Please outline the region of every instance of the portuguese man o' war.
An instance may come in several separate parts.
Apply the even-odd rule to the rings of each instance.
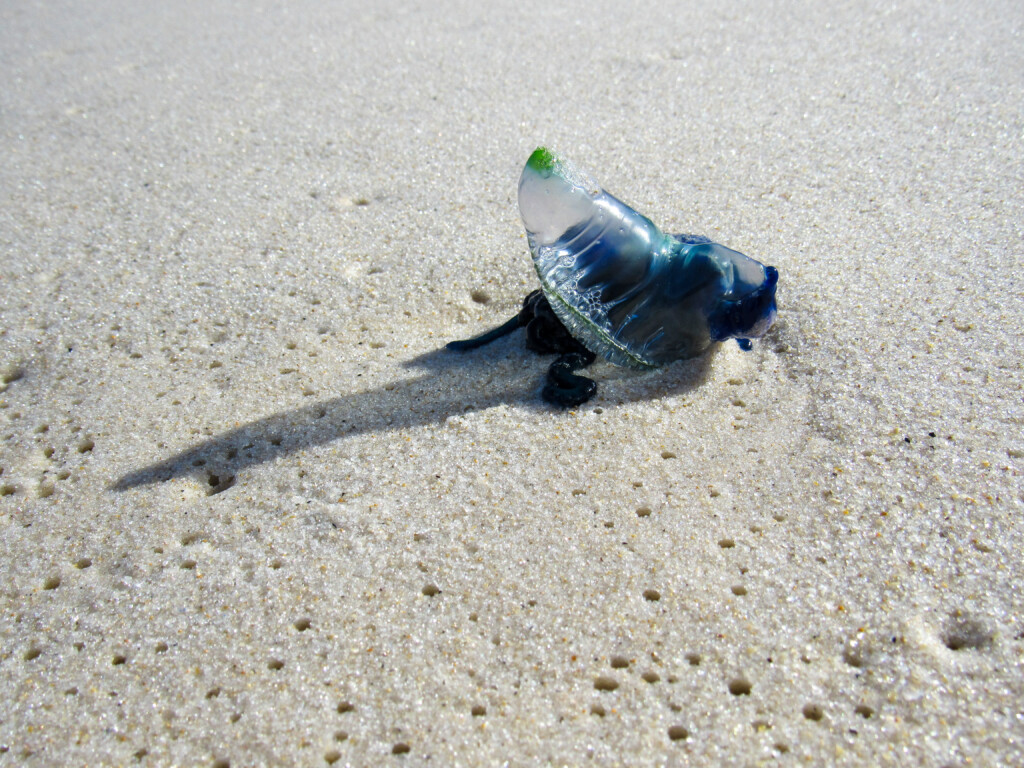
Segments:
[[[779,271],[702,236],[663,234],[652,221],[602,189],[593,178],[553,151],[539,147],[528,159],[519,182],[518,203],[541,288],[528,296],[519,315],[505,324],[474,339],[449,343],[448,348],[459,351],[471,350],[525,325],[528,348],[541,353],[561,353],[550,369],[542,397],[555,405],[575,406],[591,398],[596,391],[595,381],[573,374],[600,355],[615,364],[646,370],[704,353],[713,343],[735,338],[743,349],[750,349],[750,339],[764,335],[776,318],[775,294]]]

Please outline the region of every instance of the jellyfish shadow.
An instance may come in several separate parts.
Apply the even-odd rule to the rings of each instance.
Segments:
[[[239,472],[292,453],[362,433],[400,430],[444,421],[452,416],[502,405],[520,404],[532,409],[558,412],[540,399],[540,390],[549,361],[527,352],[514,337],[466,354],[439,349],[402,363],[403,368],[428,371],[418,377],[393,381],[373,390],[351,393],[261,418],[222,433],[160,461],[127,473],[112,484],[111,489],[120,491],[189,476],[205,478],[211,494],[228,489]],[[636,373],[602,363],[593,374],[600,387],[593,404],[608,408],[622,403],[689,391],[702,385],[709,371],[713,352],[648,373]],[[614,398],[601,397],[612,388]]]

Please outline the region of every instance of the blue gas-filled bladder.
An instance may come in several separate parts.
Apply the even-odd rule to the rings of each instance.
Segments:
[[[776,316],[775,294],[779,271],[702,236],[664,234],[647,218],[600,188],[593,178],[553,152],[539,147],[528,159],[519,182],[519,207],[542,290],[527,295],[519,314],[501,326],[474,338],[448,343],[448,349],[465,353],[525,326],[527,347],[541,354],[556,353],[561,355],[551,366],[541,395],[549,402],[564,407],[578,406],[596,394],[596,382],[575,374],[600,355],[617,364],[646,370],[700,355],[715,343],[735,337],[742,349],[750,350],[752,338],[761,337],[772,325]]]
[[[551,150],[537,148],[526,163],[519,182],[519,207],[542,289],[556,315],[574,337],[588,349],[618,365],[649,369],[702,354],[714,343],[735,337],[747,349],[750,339],[762,336],[775,321],[778,270],[701,236],[663,234],[653,222],[599,187],[594,179]]]

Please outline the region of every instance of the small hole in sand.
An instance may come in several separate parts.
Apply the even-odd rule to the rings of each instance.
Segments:
[[[40,498],[47,498],[53,495],[55,488],[54,480],[49,479],[44,479],[38,484],[37,493]]]
[[[87,557],[84,557],[77,560],[73,563],[74,567],[78,569],[83,570],[91,567],[92,563],[91,559]]]
[[[728,685],[728,689],[731,694],[735,696],[746,695],[750,695],[752,688],[751,683],[744,678],[738,677],[730,681]]]
[[[0,487],[0,497],[13,495],[17,490],[16,486],[9,484],[2,484]]]
[[[411,751],[411,747],[405,743],[401,742],[395,744],[392,749],[392,754],[398,755],[401,754],[406,754]]]
[[[219,697],[221,692],[221,687],[214,687],[207,691],[206,695],[206,699],[211,699]]]
[[[339,730],[334,733],[334,737],[335,741],[340,742],[345,742],[348,738],[348,732],[341,730]]]
[[[117,666],[124,665],[127,661],[127,657],[122,654],[115,654],[112,659],[112,665]]]
[[[280,569],[283,565],[283,561],[279,559],[274,559],[269,565],[270,568],[275,570]]]
[[[649,517],[652,513],[651,507],[641,507],[636,510],[637,516],[642,518]]]
[[[617,669],[622,669],[627,668],[631,665],[628,659],[622,656],[613,656],[610,660],[610,664],[612,668]]]
[[[869,649],[858,640],[848,641],[845,647],[842,656],[844,662],[848,665],[857,668],[865,666],[869,659]]]
[[[214,761],[212,768],[230,768],[230,762],[226,759],[219,759]]]
[[[86,453],[92,451],[95,445],[94,441],[88,438],[81,441],[78,445],[77,449],[79,453]]]
[[[675,453],[667,450],[661,452],[661,457],[666,460],[673,459],[677,457]]]
[[[355,705],[348,701],[343,701],[338,704],[337,709],[337,713],[342,714],[347,713],[352,711],[355,709]]]
[[[656,672],[650,671],[645,671],[641,676],[644,681],[650,684],[653,684],[659,682],[661,678]]]
[[[604,717],[606,714],[606,710],[602,705],[598,704],[592,704],[590,708],[590,714],[600,717]]]
[[[233,475],[219,476],[215,474],[210,474],[207,480],[209,487],[206,494],[212,496],[224,492],[234,485],[235,479]]]
[[[303,618],[296,621],[293,626],[298,632],[303,632],[310,628],[311,624],[311,620],[307,618]]]
[[[818,704],[808,704],[803,707],[802,713],[804,717],[809,720],[816,722],[821,721],[824,716],[824,711]]]
[[[688,739],[689,735],[688,729],[680,725],[670,726],[668,730],[668,735],[671,740],[676,741]]]
[[[166,642],[158,642],[155,647],[155,652],[160,653],[164,653],[168,651],[169,647]]]
[[[472,716],[477,717],[485,716],[487,713],[486,707],[481,705],[472,706],[471,713]]]
[[[492,300],[489,294],[482,290],[477,289],[470,292],[471,299],[476,303],[487,304]]]
[[[721,548],[726,549],[735,548],[735,540],[726,538],[719,540],[718,544]]]
[[[324,755],[324,759],[327,764],[332,765],[340,759],[341,755],[337,750],[329,750]]]
[[[649,589],[643,592],[644,599],[648,601],[653,602],[659,601],[661,597],[660,593],[657,590]]]
[[[26,661],[31,661],[37,658],[41,655],[42,651],[38,647],[33,647],[28,650],[24,653],[23,658]]]
[[[976,620],[954,613],[941,635],[942,641],[947,648],[953,651],[960,651],[966,649],[979,649],[991,644],[993,639],[993,633]]]
[[[742,585],[735,585],[731,587],[731,591],[734,595],[739,596],[743,596],[747,595],[747,589]]]
[[[870,706],[862,705],[858,705],[854,710],[856,714],[866,719],[871,718],[874,714],[874,710]]]
[[[690,653],[685,655],[687,662],[692,666],[699,666],[702,660],[700,655],[695,653]]]
[[[43,588],[46,590],[53,590],[59,587],[61,583],[60,577],[56,576],[51,576],[44,581]]]
[[[6,368],[3,374],[0,374],[0,383],[5,384],[10,384],[23,378],[25,374],[24,368]]]
[[[436,585],[432,584],[428,584],[422,588],[422,592],[425,596],[432,597],[438,595],[441,591]]]
[[[605,676],[598,676],[594,682],[594,689],[601,691],[610,692],[616,690],[619,686],[618,681],[613,678]]]
[[[194,570],[197,564],[197,561],[190,559],[186,559],[181,563],[180,568],[187,570]]]
[[[271,659],[267,664],[268,669],[275,671],[282,669],[284,665],[284,661],[277,659]]]
[[[78,687],[73,686],[65,689],[64,694],[68,696],[74,696],[78,694]]]

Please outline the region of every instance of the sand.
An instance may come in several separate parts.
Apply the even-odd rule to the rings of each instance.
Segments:
[[[1024,12],[1018,2],[770,3],[373,3],[34,3],[11,0],[0,11],[0,765],[81,765],[990,765],[1024,763],[1024,634],[1022,486]],[[553,410],[538,395],[549,360],[530,354],[516,335],[465,357],[439,350],[509,318],[536,283],[516,205],[516,181],[525,158],[540,143],[559,149],[668,231],[699,232],[780,269],[778,325],[747,354],[728,343],[702,358],[643,374],[597,364],[598,397],[574,411]]]

